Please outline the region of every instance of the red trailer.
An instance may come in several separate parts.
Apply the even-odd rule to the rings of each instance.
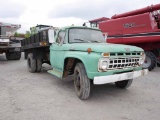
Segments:
[[[89,21],[91,25],[92,26],[97,27],[102,30],[102,31],[107,37],[106,41],[109,43],[121,44],[125,44],[132,45],[140,47],[144,49],[146,54],[146,60],[143,66],[144,68],[148,68],[150,70],[155,69],[156,65],[160,66],[160,4],[155,4],[157,5],[153,5],[140,9],[139,9],[121,14],[115,15],[110,18],[112,19],[106,18],[101,18]]]

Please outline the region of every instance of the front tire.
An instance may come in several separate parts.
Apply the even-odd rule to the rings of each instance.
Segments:
[[[126,80],[115,82],[115,85],[120,88],[125,89],[129,87],[130,85],[131,87],[132,81],[134,79],[128,79],[130,80]]]
[[[90,81],[86,73],[86,71],[84,65],[81,63],[77,63],[77,64],[74,70],[74,84],[76,93],[79,98],[83,100],[88,98],[90,94]]]
[[[145,52],[146,56],[145,62],[143,64],[143,68],[148,68],[149,71],[153,70],[156,66],[157,64],[157,59],[155,55],[151,52]]]

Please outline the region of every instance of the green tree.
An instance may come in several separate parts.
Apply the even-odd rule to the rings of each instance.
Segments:
[[[30,31],[26,31],[25,36],[25,38],[29,38],[31,35]]]
[[[16,32],[15,32],[14,36],[16,37],[20,37],[20,33]]]

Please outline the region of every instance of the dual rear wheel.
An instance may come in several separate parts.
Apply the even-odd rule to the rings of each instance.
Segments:
[[[38,72],[40,72],[42,67],[42,60],[40,59],[33,59],[33,54],[31,53],[29,53],[27,59],[27,64],[29,72],[33,73]]]

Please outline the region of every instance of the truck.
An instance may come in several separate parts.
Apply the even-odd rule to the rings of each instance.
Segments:
[[[1,54],[5,53],[7,61],[8,60],[19,60],[21,57],[21,44],[20,40],[24,39],[21,37],[15,37],[14,35],[16,31],[20,28],[21,28],[21,25],[17,24],[13,24],[9,23],[0,22],[0,54]]]
[[[89,20],[89,24],[90,23],[92,27],[97,27],[102,30],[102,31],[105,37],[106,34],[106,42],[110,43],[132,45],[140,47],[145,50],[146,57],[145,61],[143,65],[143,68],[148,68],[149,70],[153,70],[156,66],[160,66],[160,4],[155,4],[157,5],[153,5],[143,8],[124,13],[115,15],[110,18],[103,17],[92,20]]]
[[[142,65],[145,59],[145,55],[143,49],[134,46],[124,45],[110,44],[106,42],[100,29],[98,29],[80,26],[70,26],[61,28],[47,27],[42,29],[42,30],[38,28],[38,32],[28,38],[21,41],[21,47],[25,54],[25,58],[27,61],[28,71],[32,73],[41,72],[42,64],[47,63],[51,65],[53,69],[47,71],[58,78],[64,79],[71,75],[73,76],[75,90],[78,97],[83,100],[88,98],[90,94],[92,84],[99,85],[109,83],[115,83],[116,86],[123,89],[127,88],[131,85],[134,78],[142,76],[148,74],[148,69],[142,69]]]

